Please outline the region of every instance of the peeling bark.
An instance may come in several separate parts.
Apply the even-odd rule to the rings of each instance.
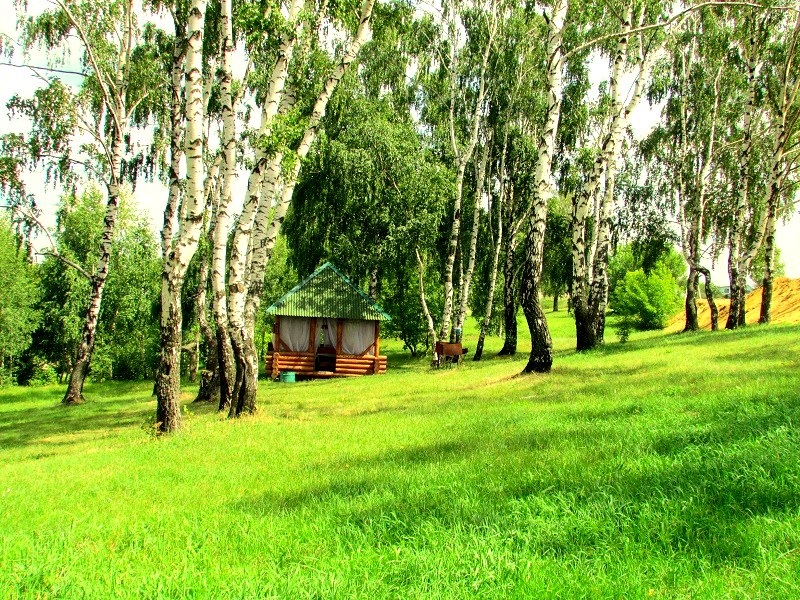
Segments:
[[[487,41],[483,51],[480,72],[478,79],[478,93],[469,121],[469,138],[463,151],[457,141],[455,130],[456,126],[455,104],[458,94],[457,63],[456,22],[450,22],[451,71],[450,84],[449,131],[452,152],[456,158],[456,189],[448,250],[445,265],[444,290],[444,304],[439,334],[439,340],[451,338],[454,332],[450,331],[455,302],[454,269],[462,220],[461,216],[464,178],[467,165],[471,159],[478,141],[486,89],[486,73],[492,45],[498,26],[494,2],[491,6],[492,12]],[[457,12],[453,7],[453,15]]]
[[[472,229],[471,233],[467,268],[460,283],[459,306],[454,328],[457,332],[454,342],[462,342],[463,331],[469,300],[476,259],[478,235],[480,225],[481,205],[481,199],[483,195],[490,147],[490,139],[486,139],[478,166],[476,164],[476,190]]]
[[[531,352],[524,372],[549,372],[553,361],[552,342],[539,295],[539,288],[542,269],[547,207],[552,194],[552,163],[561,108],[563,81],[563,58],[562,39],[569,0],[555,0],[550,15],[545,15],[548,22],[547,57],[547,114],[539,143],[535,177],[535,190],[526,235],[526,252],[521,289],[521,303],[531,335]]]
[[[161,355],[156,379],[155,392],[157,399],[156,419],[158,431],[162,433],[176,432],[181,427],[180,398],[180,359],[182,328],[181,299],[183,283],[189,263],[197,248],[201,231],[205,206],[203,162],[204,143],[203,120],[204,115],[202,63],[202,49],[206,2],[202,0],[193,0],[189,14],[185,67],[186,89],[186,113],[185,153],[187,168],[186,196],[181,210],[178,234],[164,260],[162,275],[161,310]]]

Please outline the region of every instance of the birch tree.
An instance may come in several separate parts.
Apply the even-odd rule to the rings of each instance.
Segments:
[[[229,321],[237,372],[230,414],[234,416],[255,411],[258,382],[258,359],[255,343],[255,319],[260,303],[265,268],[279,228],[289,206],[302,164],[316,138],[319,127],[332,93],[370,34],[370,23],[374,0],[366,0],[361,4],[356,31],[346,50],[326,76],[308,114],[303,116],[301,133],[298,140],[290,145],[273,144],[270,153],[264,151],[257,161],[257,169],[251,173],[247,199],[234,236],[229,285]],[[294,46],[297,29],[281,43],[287,50],[280,53],[276,62],[262,113],[262,131],[265,137],[272,135],[273,120],[281,107],[287,112],[294,106],[294,101],[285,88],[289,65],[288,48]]]
[[[133,112],[159,82],[152,67],[150,54],[141,46],[141,33],[138,23],[139,5],[132,0],[111,0],[103,2],[68,2],[53,0],[54,8],[22,20],[24,45],[29,48],[39,43],[49,50],[65,49],[69,39],[77,38],[81,51],[81,68],[82,86],[75,92],[55,78],[49,80],[46,87],[31,102],[16,98],[11,103],[12,109],[39,121],[38,134],[31,138],[29,159],[33,165],[45,163],[55,166],[67,177],[78,164],[106,183],[107,199],[103,232],[94,269],[89,273],[90,287],[81,340],[75,355],[71,375],[62,403],[73,404],[83,401],[83,387],[91,362],[104,288],[108,274],[111,245],[116,223],[126,150],[125,146]],[[83,144],[76,156],[77,135],[92,141]]]
[[[572,305],[576,322],[577,350],[589,350],[602,342],[608,293],[608,262],[610,251],[612,214],[615,196],[615,178],[624,148],[623,143],[631,114],[641,98],[646,87],[654,48],[646,48],[646,41],[641,33],[634,37],[634,48],[631,49],[631,30],[644,26],[647,8],[641,6],[634,22],[633,5],[624,8],[619,34],[616,38],[611,56],[611,65],[609,81],[609,116],[601,138],[602,142],[582,189],[573,199],[572,224],[573,271],[572,284]],[[626,71],[626,65],[633,63],[633,89],[628,99],[623,97],[622,78]],[[587,246],[587,220],[590,214],[593,218],[592,244]]]
[[[791,13],[785,14],[785,20],[776,27],[767,50],[773,69],[769,69],[769,78],[767,82],[767,93],[770,126],[769,131],[773,140],[772,152],[769,158],[769,175],[767,191],[767,211],[764,242],[765,267],[762,283],[762,298],[759,322],[765,324],[771,321],[771,304],[776,250],[775,237],[777,222],[787,203],[785,199],[791,199],[797,184],[794,174],[798,163],[797,147],[800,112],[799,94],[800,86],[800,4],[795,7],[793,18]]]
[[[461,334],[456,334],[463,322],[452,329],[451,325],[455,305],[454,268],[462,220],[462,207],[466,167],[472,159],[479,137],[485,110],[484,103],[487,91],[487,75],[490,56],[498,29],[500,9],[493,0],[484,14],[479,17],[486,20],[485,40],[481,35],[482,46],[480,58],[475,75],[477,90],[474,99],[462,98],[461,90],[470,86],[462,86],[460,62],[464,60],[459,35],[463,26],[464,8],[460,2],[452,1],[444,14],[449,53],[447,69],[449,77],[447,126],[450,148],[455,164],[456,176],[452,218],[444,274],[444,303],[438,337],[458,342]],[[466,104],[459,109],[467,113],[465,139],[459,139],[463,135],[457,131],[457,105],[460,101]],[[462,282],[460,293],[464,310],[468,299],[469,284],[467,280]]]
[[[710,270],[702,262],[715,259],[709,247],[709,239],[712,235],[712,216],[715,211],[715,186],[719,176],[720,148],[726,144],[724,123],[736,119],[738,114],[726,82],[726,51],[729,43],[727,27],[708,10],[693,13],[671,35],[668,47],[669,57],[659,65],[660,76],[654,78],[649,94],[652,101],[664,101],[663,121],[641,145],[641,152],[647,161],[650,181],[661,196],[669,198],[675,207],[680,237],[680,247],[689,269],[686,285],[684,332],[699,329],[697,306],[700,275],[705,278],[706,297],[711,309],[712,329],[716,329],[718,311],[713,297]]]
[[[184,67],[186,106],[185,151],[186,163],[186,189],[181,208],[177,213],[179,217],[179,228],[175,237],[168,242],[168,251],[164,257],[161,292],[161,353],[155,387],[157,402],[156,419],[158,430],[165,433],[177,431],[181,427],[180,398],[180,362],[182,335],[181,298],[183,283],[190,261],[196,250],[201,232],[205,208],[203,151],[205,147],[203,127],[204,106],[203,89],[203,65],[202,54],[206,4],[205,0],[192,0],[188,15],[187,40]]]
[[[766,4],[763,11],[748,7],[737,13],[737,31],[740,41],[738,45],[742,75],[746,88],[746,99],[742,119],[742,140],[739,146],[737,166],[738,184],[734,186],[734,200],[728,233],[728,269],[730,281],[730,309],[725,328],[732,329],[745,325],[745,303],[747,274],[754,259],[770,230],[774,232],[775,222],[784,193],[786,178],[791,169],[787,145],[794,132],[797,116],[793,104],[797,94],[793,44],[796,37],[796,17],[788,22],[794,25],[785,25],[786,13]],[[771,113],[761,106],[766,79],[778,80],[773,86]],[[785,44],[786,51],[773,62],[769,51],[775,40],[780,44]],[[765,136],[759,136],[762,126],[765,130]],[[765,162],[761,157],[762,152],[767,155]],[[778,72],[777,78],[773,77],[774,69]],[[772,263],[769,255],[766,263]]]
[[[552,167],[561,108],[563,84],[564,51],[562,45],[569,0],[554,0],[550,8],[545,10],[544,17],[547,24],[546,59],[546,75],[547,105],[543,128],[538,143],[534,190],[531,209],[527,221],[525,261],[521,286],[521,303],[531,335],[531,352],[524,372],[549,372],[553,361],[552,341],[539,296],[539,290],[542,268],[547,208],[553,194]]]

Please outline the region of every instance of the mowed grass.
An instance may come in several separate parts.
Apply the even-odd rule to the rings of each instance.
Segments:
[[[557,359],[551,375],[520,376],[529,344],[523,340],[516,358],[492,358],[501,341],[491,339],[485,361],[437,371],[389,343],[389,372],[386,376],[286,384],[262,382],[259,415],[231,423],[206,405],[188,404],[184,432],[160,439],[152,435],[153,402],[150,383],[91,385],[84,406],[60,407],[61,388],[0,390],[0,597],[128,598],[800,598],[800,326],[749,327],[741,331],[668,336],[635,334],[627,344],[617,343],[612,331],[603,350],[576,355],[570,318],[564,313],[550,314]]]

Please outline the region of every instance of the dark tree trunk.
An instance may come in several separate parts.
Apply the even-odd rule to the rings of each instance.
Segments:
[[[559,294],[557,291],[553,296],[553,307],[552,312],[558,312],[559,310]]]
[[[213,335],[205,341],[207,352],[205,367],[201,374],[201,382],[195,402],[219,402],[220,386],[220,375],[216,335]]]
[[[690,266],[689,274],[687,279],[685,303],[685,325],[682,332],[697,331],[699,328],[697,302],[699,278],[699,272],[692,266]]]
[[[370,271],[369,285],[369,289],[368,293],[369,297],[373,302],[377,301],[379,290],[379,275],[377,267],[373,267]]]
[[[594,333],[596,344],[604,344],[604,334],[606,322],[606,314],[605,310],[598,310],[595,315],[593,321],[594,329]]]
[[[210,269],[208,257],[204,257],[201,264],[198,287],[195,296],[195,306],[199,327],[206,350],[206,359],[197,396],[195,402],[211,401],[218,402],[219,386],[219,376],[216,335],[207,318],[207,297],[206,290]]]
[[[201,373],[201,382],[195,402],[211,402],[218,403],[220,392],[220,374],[216,335],[205,341],[207,348],[207,355],[205,364],[205,368]]]
[[[746,283],[745,278],[740,276],[738,269],[731,276],[730,303],[730,308],[728,318],[726,324],[726,329],[732,330],[746,325],[745,318],[746,305],[745,304],[746,291],[745,287]]]
[[[516,299],[517,293],[517,289],[515,262],[515,247],[509,242],[506,246],[506,253],[503,270],[504,278],[504,343],[498,355],[503,356],[512,356],[516,354],[517,350],[517,304]]]
[[[769,324],[771,320],[771,303],[773,288],[773,279],[771,275],[768,278],[765,274],[762,284],[762,299],[759,323],[762,324]]]
[[[585,305],[583,299],[577,298],[573,298],[573,314],[575,319],[576,331],[576,351],[582,351],[591,350],[597,346],[595,319],[593,319],[589,307]]]
[[[762,282],[762,296],[759,324],[769,324],[771,320],[771,302],[773,289],[774,269],[775,238],[774,223],[774,218],[769,221],[764,241],[765,247],[765,263],[764,276]]]
[[[529,361],[522,372],[528,373],[545,373],[550,372],[553,360],[552,343],[544,312],[539,301],[538,291],[532,281],[526,278],[528,284],[523,286],[521,302],[531,335],[531,351]]]
[[[243,414],[253,414],[256,409],[256,400],[258,385],[258,360],[254,341],[247,335],[246,331],[238,331],[232,338],[232,346],[236,369],[236,377],[231,397],[232,399],[229,414],[229,418],[236,418]]]
[[[199,367],[199,340],[195,340],[183,347],[188,356],[188,360],[186,362],[186,369],[188,378],[191,383],[196,383]]]
[[[62,400],[62,404],[75,404],[83,402],[84,398],[82,393],[85,381],[88,374],[94,347],[97,327],[101,305],[102,293],[105,281],[105,275],[101,278],[93,277],[92,281],[91,298],[87,313],[84,319],[84,326],[81,341],[76,354],[65,395]],[[107,272],[108,256],[106,256],[106,274]]]
[[[85,380],[88,375],[91,353],[87,351],[86,342],[82,341],[78,352],[78,356],[74,364],[70,375],[69,382],[65,395],[61,402],[64,404],[77,404],[83,402],[85,399],[82,392]]]
[[[711,331],[718,331],[719,327],[719,311],[714,299],[710,271],[706,268],[697,266],[697,271],[704,276],[705,284],[704,286],[705,296],[709,306],[711,317]]]
[[[218,410],[223,411],[230,408],[235,380],[236,363],[227,326],[223,324],[218,324],[217,329],[217,341],[216,345],[217,353],[218,375]]]
[[[528,362],[523,371],[527,373],[545,373],[550,372],[553,360],[552,341],[543,309],[540,302],[538,286],[539,275],[536,271],[536,264],[541,265],[534,256],[534,260],[526,256],[525,272],[521,288],[521,303],[531,335],[531,351]]]

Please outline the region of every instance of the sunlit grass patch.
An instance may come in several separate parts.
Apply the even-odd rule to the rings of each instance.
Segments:
[[[389,370],[385,376],[293,383],[261,382],[258,415],[231,422],[207,405],[190,404],[194,389],[186,390],[185,431],[173,437],[155,438],[151,428],[155,407],[151,383],[90,385],[85,405],[60,407],[60,387],[0,391],[0,589],[8,597],[362,597],[366,598],[651,597],[797,597],[800,574],[800,443],[796,425],[800,416],[800,330],[796,327],[747,328],[743,331],[660,336],[634,334],[625,345],[608,334],[606,347],[581,355],[574,353],[574,327],[566,313],[550,314],[557,356],[551,375],[519,376],[527,358],[524,338],[517,357],[493,359],[501,341],[491,338],[483,361],[435,371],[426,360],[400,357],[401,346],[388,340]],[[469,329],[465,345],[474,349],[475,330]]]

